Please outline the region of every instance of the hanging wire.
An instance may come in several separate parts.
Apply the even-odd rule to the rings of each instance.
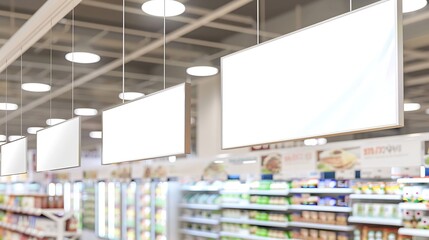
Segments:
[[[73,8],[72,13],[72,62],[71,85],[71,90],[72,94],[71,99],[71,116],[73,119],[74,115],[74,58],[75,50],[74,52],[75,30],[75,13]]]
[[[353,9],[353,5],[352,1],[354,0],[350,0],[350,11],[354,10]]]
[[[6,59],[6,67],[7,65],[6,69],[5,73],[6,73],[5,81],[6,93],[5,99],[6,99],[5,103],[6,115],[6,121],[5,128],[6,134],[5,132],[6,138],[6,142],[8,138],[8,63]]]
[[[52,118],[52,71],[53,73],[52,64],[52,29],[53,25],[52,22],[52,18],[51,20],[50,37],[50,78],[49,83],[50,87],[49,94],[49,119],[50,119],[49,121],[51,121]],[[48,124],[51,125],[51,122]]]
[[[23,73],[22,54],[22,48],[21,46],[20,53],[21,51],[20,62],[20,81],[21,85],[20,92],[20,106],[21,104],[20,110],[21,114],[20,115],[20,120],[21,124],[20,129],[20,136],[23,136],[23,120],[22,118],[23,112],[22,108],[23,104],[23,92],[22,88],[23,82]]]
[[[163,11],[164,15],[163,13],[163,74],[164,90],[166,87],[166,0],[164,0]]]
[[[256,11],[256,25],[257,44],[261,43],[260,42],[260,8],[259,10],[260,6],[259,0],[257,0],[256,3],[257,4]]]
[[[122,9],[123,10],[122,15],[122,103],[126,102],[125,101],[125,0],[123,0],[123,4]]]

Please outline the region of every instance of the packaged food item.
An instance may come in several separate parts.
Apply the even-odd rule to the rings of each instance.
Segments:
[[[310,238],[314,238],[317,239],[318,237],[318,235],[319,231],[315,229],[311,229],[310,228],[309,233]]]
[[[313,222],[317,222],[319,218],[319,216],[318,212],[314,211],[311,211],[310,214],[310,221]]]
[[[311,220],[311,212],[309,211],[302,211],[302,221],[310,222],[309,221]]]
[[[348,214],[342,213],[337,213],[336,216],[336,224],[339,225],[347,225]]]
[[[372,204],[372,216],[375,217],[382,217],[382,209],[383,209],[381,204]]]
[[[327,219],[326,223],[329,224],[335,224],[336,220],[336,216],[335,213],[326,213]]]

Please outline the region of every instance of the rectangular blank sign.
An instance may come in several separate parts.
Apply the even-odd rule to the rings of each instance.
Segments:
[[[27,173],[27,138],[23,138],[19,139],[1,146],[1,176],[13,175]]]
[[[398,127],[403,125],[402,33],[401,1],[387,0],[369,6],[242,51],[221,58],[222,72],[222,148],[224,149],[321,136],[333,135]]]
[[[103,111],[102,163],[107,164],[169,156],[174,155],[185,154],[190,152],[190,109],[189,84],[181,84],[162,91],[108,110]]]
[[[79,167],[80,165],[80,152],[81,150],[80,145],[81,121],[79,117],[77,117],[48,128],[44,129],[37,132],[37,172],[43,171],[56,170],[68,168]]]

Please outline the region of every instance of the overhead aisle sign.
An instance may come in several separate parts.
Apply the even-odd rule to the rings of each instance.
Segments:
[[[222,148],[226,149],[320,136],[326,136],[393,128],[403,126],[402,14],[401,1],[393,0],[385,0],[301,30],[227,56],[221,59],[222,75]]]

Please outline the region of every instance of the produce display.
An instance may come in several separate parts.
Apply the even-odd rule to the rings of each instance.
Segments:
[[[359,194],[387,194],[398,195],[402,194],[403,186],[403,185],[396,182],[355,182],[352,186],[354,193]]]
[[[263,180],[261,181],[254,181],[250,183],[250,189],[255,190],[285,190],[290,188],[289,183],[284,181],[275,181],[267,180]]]
[[[35,195],[5,195],[0,198],[0,205],[5,205],[11,207],[33,208],[52,209],[64,209],[64,201],[62,196]]]
[[[182,199],[183,203],[194,204],[211,204],[211,205],[220,203],[220,198],[219,194],[201,193],[195,193],[191,192],[184,195]]]
[[[315,211],[303,211],[301,212],[296,212],[291,214],[291,221],[296,222],[322,223],[324,224],[343,225],[347,225],[348,214],[344,213],[319,212]]]
[[[219,219],[221,215],[221,213],[220,211],[208,210],[187,209],[183,209],[182,211],[182,215],[180,216],[187,217],[203,218],[214,219]]]

